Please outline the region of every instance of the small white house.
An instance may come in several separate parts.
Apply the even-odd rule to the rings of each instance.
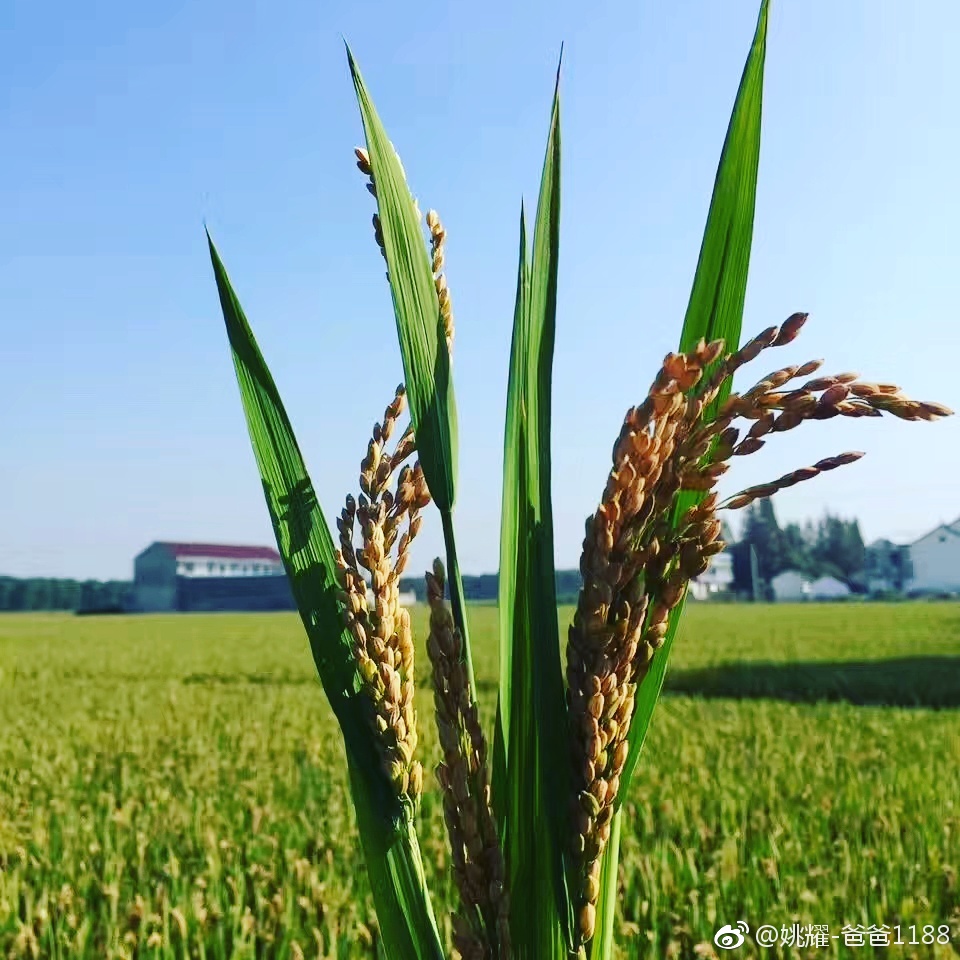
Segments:
[[[841,581],[831,576],[822,576],[809,585],[809,597],[814,600],[832,600],[849,596],[851,592],[848,586]]]
[[[734,581],[733,568],[733,557],[729,552],[725,551],[714,556],[708,569],[702,574],[691,581],[689,588],[691,595],[698,600],[705,600],[723,591],[730,589]]]
[[[907,583],[907,590],[912,593],[960,593],[960,517],[952,523],[940,525],[910,545],[909,550],[913,576]]]
[[[771,586],[774,595],[774,599],[778,602],[796,602],[808,599],[810,594],[810,584],[808,579],[797,570],[787,570],[778,575],[771,580]]]

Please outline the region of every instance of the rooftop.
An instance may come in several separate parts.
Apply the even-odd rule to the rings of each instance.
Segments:
[[[184,558],[197,557],[223,559],[272,561],[278,563],[282,561],[279,554],[274,548],[262,546],[234,545],[199,543],[157,542],[156,546],[163,547],[176,558]]]

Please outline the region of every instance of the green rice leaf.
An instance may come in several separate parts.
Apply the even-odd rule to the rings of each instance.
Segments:
[[[418,455],[434,502],[443,513],[452,510],[455,501],[457,462],[456,410],[448,354],[430,260],[413,197],[399,159],[380,120],[349,47],[348,59],[364,128],[368,153],[375,183],[390,286],[402,356],[411,417],[416,433]]]
[[[402,166],[381,122],[349,47],[347,54],[365,132],[366,142],[376,188],[377,202],[412,422],[414,426],[419,457],[432,498],[441,513],[447,560],[447,573],[453,617],[463,639],[464,657],[472,691],[476,691],[462,583],[457,554],[453,522],[456,487],[458,451],[457,415],[449,357],[431,265],[414,198],[409,190]]]
[[[731,351],[739,346],[752,241],[761,129],[762,99],[769,1],[763,0],[723,147],[693,285],[680,340],[680,351],[690,350],[702,336],[708,340],[723,338]],[[673,642],[683,610],[682,602],[672,613],[664,643],[637,693],[635,713],[629,734],[630,751],[621,779],[620,799],[624,797],[637,764],[662,687]],[[679,497],[674,512],[674,521],[703,496],[687,491]],[[713,412],[727,398],[729,382],[714,403]]]
[[[344,735],[353,797],[380,925],[388,937],[386,953],[393,960],[441,960],[444,955],[433,914],[409,804],[399,802],[382,768],[365,715],[359,677],[337,599],[335,550],[330,531],[311,482],[282,401],[219,256],[208,234],[209,249],[249,432],[279,550],[308,637],[318,673]]]
[[[559,71],[534,231],[532,264],[527,265],[525,228],[521,211],[521,238],[505,429],[500,574],[501,666],[495,765],[495,797],[503,834],[507,870],[511,891],[538,890],[538,897],[512,897],[511,934],[516,958],[565,957],[572,938],[573,908],[566,886],[565,861],[569,832],[569,762],[564,689],[559,651],[551,492],[551,381],[555,333],[560,201]]]
[[[526,379],[524,375],[525,345],[528,340],[528,313],[530,277],[524,210],[521,205],[520,228],[520,247],[508,386],[505,427],[498,597],[499,627],[499,686],[494,743],[492,786],[494,810],[502,831],[507,821],[507,749],[512,715],[514,660],[514,646],[528,646],[528,639],[522,636],[517,642],[516,633],[529,621],[525,609],[527,591],[518,589],[518,578],[526,573],[526,541],[521,534],[527,527],[528,505],[524,475],[526,440],[526,416],[523,408]]]

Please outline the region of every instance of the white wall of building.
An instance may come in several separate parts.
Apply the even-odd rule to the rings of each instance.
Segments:
[[[910,546],[910,555],[913,571],[913,575],[906,585],[909,592],[960,592],[960,520],[953,524],[940,526],[921,538]]]
[[[809,581],[796,570],[788,570],[773,578],[771,584],[776,601],[798,601],[808,599],[810,588]]]
[[[167,550],[161,546],[153,544],[136,557],[134,561],[134,586],[132,594],[132,603],[134,610],[142,612],[159,612],[176,609],[176,563]]]
[[[841,581],[833,577],[828,576],[824,576],[819,578],[810,584],[809,591],[812,599],[819,600],[835,599],[848,596],[851,594],[849,587]]]
[[[201,557],[188,556],[177,558],[176,569],[177,576],[192,577],[220,577],[281,575],[285,572],[282,563],[256,559],[252,560],[246,559],[240,560],[211,557]]]
[[[691,582],[689,587],[691,595],[696,599],[701,600],[709,599],[710,596],[730,588],[733,583],[733,558],[730,553],[722,552],[712,558],[710,566],[706,571]]]

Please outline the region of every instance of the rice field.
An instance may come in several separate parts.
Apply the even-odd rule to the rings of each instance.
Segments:
[[[345,785],[342,748],[295,614],[78,617],[59,615],[0,615],[0,956],[15,958],[346,958],[383,956]],[[630,798],[620,870],[622,913],[616,937],[623,958],[796,957],[956,957],[960,948],[960,604],[691,606],[675,648],[669,695],[660,705]],[[717,928],[740,919],[751,925],[827,924],[835,935],[847,924],[951,925],[952,945],[850,946],[757,948],[750,939],[736,951],[718,950],[711,941]],[[429,775],[421,816],[421,837],[440,921],[448,934],[451,899],[440,806]],[[477,605],[470,610],[482,707],[491,717],[496,684],[496,609]],[[427,687],[419,691],[423,758],[428,769],[437,760]],[[414,621],[422,638],[426,611],[417,609]]]

